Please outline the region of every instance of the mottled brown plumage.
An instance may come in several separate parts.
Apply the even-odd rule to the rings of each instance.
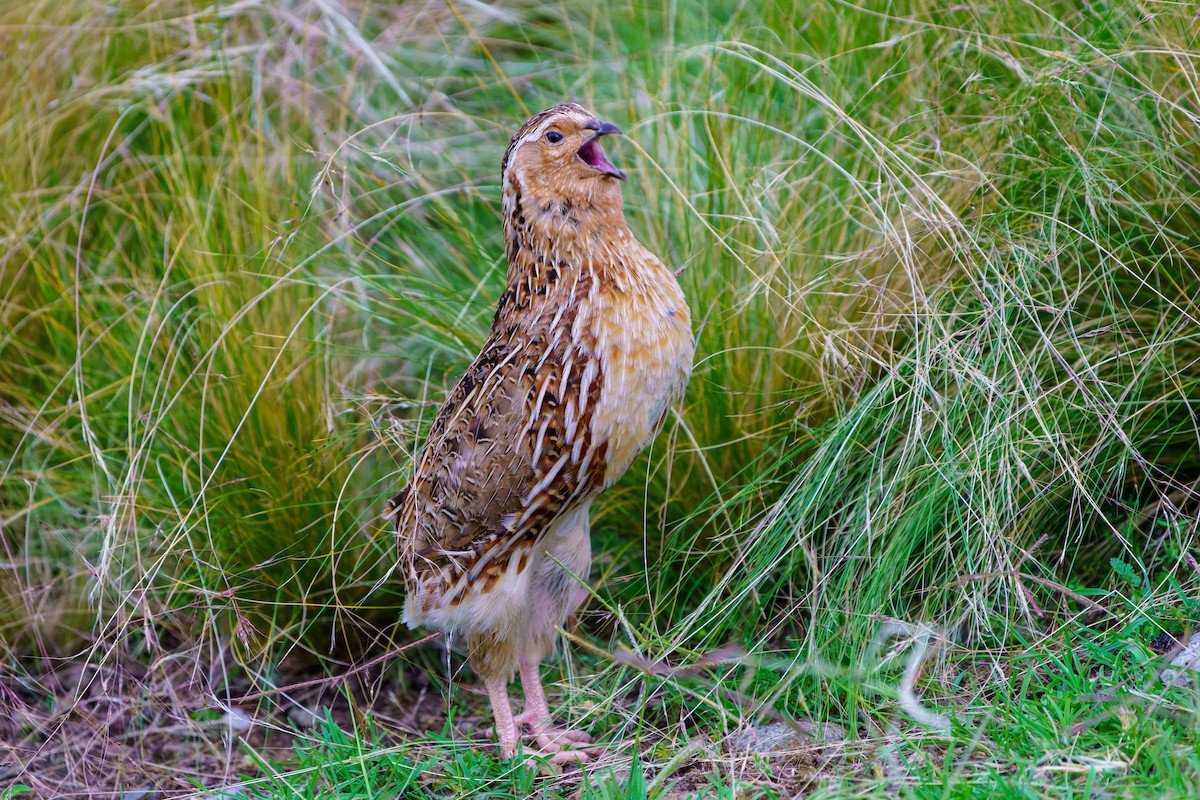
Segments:
[[[439,410],[408,486],[392,500],[406,589],[405,622],[455,633],[465,643],[469,662],[486,684],[494,709],[502,754],[510,756],[516,746],[518,725],[529,724],[538,746],[560,760],[587,758],[586,751],[566,749],[587,735],[552,728],[537,666],[552,648],[554,633],[583,599],[590,566],[588,511],[593,499],[622,475],[637,452],[648,443],[685,387],[694,355],[688,309],[674,275],[633,237],[625,221],[620,185],[625,176],[608,161],[598,139],[620,131],[575,104],[563,104],[531,117],[512,139],[502,161],[504,229],[509,266],[507,289],[498,306],[488,341]],[[526,694],[526,712],[513,718],[506,685],[519,667]]]

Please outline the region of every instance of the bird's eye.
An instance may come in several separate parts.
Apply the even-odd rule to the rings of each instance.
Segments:
[[[560,143],[563,139],[563,135],[557,131],[551,130],[546,134],[546,138],[551,144],[555,144]]]

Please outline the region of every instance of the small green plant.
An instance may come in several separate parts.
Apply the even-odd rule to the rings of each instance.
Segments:
[[[594,777],[585,775],[581,794],[582,800],[649,800],[647,784],[640,759],[636,753],[629,767],[628,775],[623,782],[611,774],[606,774],[592,782]]]
[[[1134,589],[1140,589],[1143,584],[1143,577],[1131,565],[1116,557],[1112,557],[1110,561],[1114,574],[1123,581],[1130,585]]]
[[[250,781],[241,789],[248,796],[260,798],[309,798],[313,800],[335,798],[395,798],[420,796],[418,778],[433,765],[413,759],[410,748],[386,747],[372,722],[365,730],[346,732],[338,725],[327,710],[305,739],[295,746],[296,759],[286,765],[261,763],[270,778]]]

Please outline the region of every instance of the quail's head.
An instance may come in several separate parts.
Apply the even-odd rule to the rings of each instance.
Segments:
[[[531,117],[513,138],[504,157],[503,168],[505,182],[520,195],[523,204],[528,203],[621,208],[620,182],[625,179],[625,174],[611,163],[602,145],[603,136],[621,133],[615,125],[601,120],[579,105],[571,103],[554,107]]]

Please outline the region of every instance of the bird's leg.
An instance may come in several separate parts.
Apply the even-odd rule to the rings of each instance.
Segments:
[[[492,677],[484,679],[485,687],[491,702],[498,737],[500,744],[500,754],[502,758],[510,758],[514,755],[518,740],[518,726],[514,719],[507,692],[507,681],[503,678]]]
[[[525,710],[513,719],[517,726],[528,725],[539,748],[556,755],[552,760],[557,763],[573,760],[587,761],[589,757],[586,750],[567,750],[571,745],[591,743],[592,737],[584,731],[560,728],[552,724],[539,669],[540,661],[522,657],[519,662],[521,679],[526,699]]]
[[[520,674],[525,697],[525,706],[523,711],[514,718],[515,724],[519,726],[528,725],[536,733],[545,725],[549,716],[549,709],[540,675],[540,662],[525,658],[520,658],[519,663]]]

